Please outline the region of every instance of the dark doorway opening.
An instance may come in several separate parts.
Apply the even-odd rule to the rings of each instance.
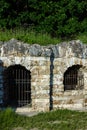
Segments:
[[[82,71],[79,69],[83,66],[79,65],[73,65],[73,66],[68,68],[64,74],[64,90],[74,90],[83,89],[84,83],[84,77]]]
[[[6,69],[5,69],[3,77],[4,79],[4,103],[8,106],[14,107],[18,107],[27,106],[29,104],[31,104],[31,78],[30,71],[29,71],[24,67],[20,65],[15,65],[11,66]]]

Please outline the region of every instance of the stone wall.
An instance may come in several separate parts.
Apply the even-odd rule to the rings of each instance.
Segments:
[[[12,65],[19,65],[23,66],[28,70],[31,72],[31,94],[32,104],[31,109],[34,110],[44,111],[48,111],[52,109],[66,108],[71,109],[75,109],[86,108],[87,104],[87,46],[83,44],[79,40],[75,41],[71,41],[67,43],[66,42],[54,45],[46,46],[41,46],[36,44],[32,45],[26,44],[21,42],[14,39],[9,40],[11,41],[5,42],[0,42],[0,83],[0,104],[3,104],[3,97],[4,89],[3,91],[4,86],[3,81],[3,71],[7,68]],[[74,65],[82,65],[81,69],[84,77],[84,85],[83,89],[73,90],[68,90],[64,91],[64,74],[68,68],[73,66]]]

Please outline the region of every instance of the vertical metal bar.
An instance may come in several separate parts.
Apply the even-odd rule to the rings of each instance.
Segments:
[[[20,69],[19,68],[17,69],[18,73],[18,78],[17,76],[18,80],[17,78],[18,82],[18,86],[17,84],[18,90],[18,105],[20,108],[21,104],[21,96],[20,91],[21,93],[20,86]]]
[[[20,95],[20,106],[22,106],[23,100],[23,88],[22,85],[23,87],[22,82],[22,77],[21,72],[21,68],[19,68],[19,86],[21,94]]]
[[[76,72],[74,68],[73,73],[73,81],[72,86],[73,84],[73,89],[75,89],[76,81]]]
[[[28,92],[29,94],[28,90],[29,92],[28,87],[28,82],[27,78],[28,79],[27,75],[28,77],[28,72],[26,70],[26,77],[25,75],[26,79],[26,104],[28,103]]]
[[[23,88],[22,79],[23,81],[22,76],[22,70],[23,69],[19,68],[19,77],[20,81],[19,85],[21,93],[20,96],[20,104],[22,107],[23,103]]]
[[[25,105],[25,78],[24,73],[24,69],[22,69],[22,83],[23,95],[23,105]]]
[[[21,76],[21,83],[22,95],[22,106],[24,106],[24,86],[23,73],[23,69],[20,70],[21,74],[20,72]]]
[[[25,72],[26,74],[25,69],[23,69],[23,74],[24,86],[23,84],[24,90],[24,105],[26,105],[26,79]]]
[[[27,74],[26,70],[24,70],[24,76],[25,86],[24,84],[25,90],[25,104],[27,104],[27,87],[26,86],[27,82],[27,78],[26,74]]]
[[[23,71],[21,67],[20,70],[20,83],[21,95],[21,105],[23,106],[24,105],[23,98]]]
[[[17,83],[17,87],[18,93],[17,91],[18,95],[18,100],[17,98],[18,102],[18,106],[20,106],[20,76],[19,78],[20,72],[18,67],[17,69],[17,77],[16,77],[18,82]]]
[[[14,79],[15,81],[14,88],[15,86],[14,90],[15,88],[15,92],[16,98],[15,96],[16,100],[17,105],[19,100],[18,97],[19,99],[18,90],[18,81],[17,72],[17,68],[16,68],[12,71],[14,71]]]
[[[25,101],[27,105],[27,91],[28,93],[27,86],[27,74],[26,70],[24,74],[25,82]]]
[[[66,89],[66,75],[65,78],[65,82],[64,80],[65,84],[65,91]]]
[[[69,82],[69,89],[71,89],[71,72],[69,72],[69,80],[68,78]]]
[[[7,89],[8,97],[7,95],[8,101],[9,103],[10,99],[10,91],[11,83],[11,79],[8,79],[10,76],[10,68],[8,72],[9,74],[8,75],[9,77],[6,79],[8,80],[7,85]]]
[[[29,79],[29,85],[28,83],[29,91],[30,91],[29,94],[29,101],[31,104],[31,76],[29,71],[28,81]]]
[[[75,77],[74,87],[76,90],[77,80],[77,71],[75,67],[75,71],[74,69],[75,73],[74,77]]]
[[[77,90],[80,86],[80,77],[78,72],[77,75]]]
[[[22,93],[23,91],[22,96],[23,97],[22,100],[24,106],[25,104],[24,93],[25,89],[24,91],[25,87],[25,83],[24,76],[24,67],[22,70]]]
[[[28,90],[29,92],[28,88],[28,84],[27,80],[28,76],[27,78],[28,74],[26,70],[26,103],[28,103]]]
[[[23,100],[22,98],[23,102],[23,105],[25,105],[25,84],[24,73],[24,69],[20,70],[22,71],[22,88],[23,94],[22,92]]]
[[[68,73],[70,73],[69,77],[70,75],[70,81],[69,79],[70,83],[69,86],[71,90],[72,86],[72,75],[71,71]]]
[[[71,82],[70,85],[72,90],[73,86],[73,71],[71,69],[70,75],[71,73],[70,79],[71,77]]]
[[[12,88],[14,92],[13,91],[14,95],[14,101],[17,101],[17,94],[16,90],[17,92],[16,85],[16,72],[14,67],[13,66],[11,70],[12,72],[12,77],[11,82],[14,82],[12,84]],[[16,102],[15,103],[16,105]]]
[[[15,97],[15,98],[17,104],[18,96],[17,91],[18,93],[17,86],[17,81],[16,72],[16,68],[13,68],[13,72],[14,80],[15,80],[14,85]]]
[[[28,91],[27,94],[27,103],[31,101],[28,100],[30,100],[29,95],[30,97],[30,93],[29,82],[29,74],[28,73],[30,72],[27,72],[26,76],[27,80],[27,85],[26,83],[27,91]]]

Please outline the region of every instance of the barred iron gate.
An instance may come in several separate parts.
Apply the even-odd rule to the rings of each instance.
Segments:
[[[27,105],[31,103],[31,80],[30,71],[26,70],[25,67],[23,67],[19,65],[13,65],[15,66],[11,66],[7,68],[4,72],[4,88],[5,92],[4,96],[5,100],[6,98],[5,103],[7,102],[7,105],[18,107],[26,106]]]
[[[79,89],[83,89],[84,84],[84,80],[82,72],[79,70],[81,67],[80,65],[75,65],[69,68],[68,69],[65,73],[64,76],[64,90],[72,90]]]

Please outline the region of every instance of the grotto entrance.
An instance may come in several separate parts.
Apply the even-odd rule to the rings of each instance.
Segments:
[[[4,81],[4,103],[8,106],[15,107],[19,107],[26,106],[31,103],[31,78],[30,71],[29,71],[24,67],[20,65],[14,65],[12,66],[11,66],[6,69],[5,69],[3,77]]]
[[[83,89],[84,85],[84,78],[82,70],[81,71],[82,66],[80,65],[73,65],[73,66],[68,68],[64,74],[64,90],[74,90]]]

